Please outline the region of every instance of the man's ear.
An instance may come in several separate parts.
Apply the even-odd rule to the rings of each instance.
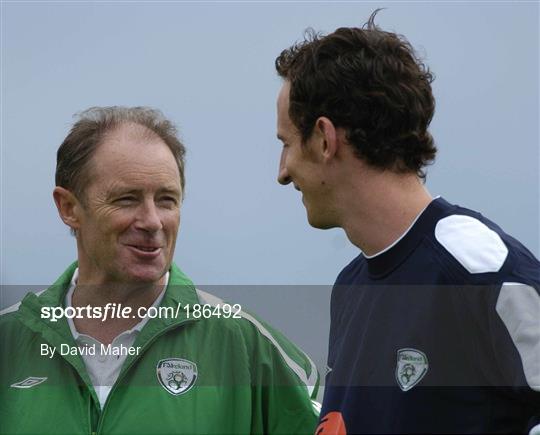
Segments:
[[[53,197],[60,217],[64,223],[74,231],[78,230],[80,225],[80,213],[81,207],[80,203],[72,192],[60,186],[56,186],[53,191]]]
[[[323,161],[328,161],[334,157],[337,151],[338,145],[338,140],[336,128],[332,122],[329,118],[323,116],[318,118],[315,123],[315,130],[320,140],[320,150],[322,157]]]

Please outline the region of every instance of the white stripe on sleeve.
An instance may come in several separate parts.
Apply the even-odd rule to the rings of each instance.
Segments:
[[[315,365],[311,359],[304,353],[304,355],[310,363],[311,369],[309,376],[307,375],[306,371],[291,358],[280,345],[271,333],[259,321],[249,314],[242,311],[239,312],[240,316],[253,324],[258,329],[259,333],[268,339],[276,348],[288,366],[298,377],[306,387],[310,396],[312,395],[317,381],[317,370]],[[224,302],[223,300],[202,290],[196,289],[199,300],[201,304],[208,304],[214,306],[218,306]]]
[[[536,290],[532,287],[521,283],[507,282],[502,285],[496,305],[496,311],[505,325],[518,351],[522,361],[524,372],[528,385],[534,390],[540,392],[540,296]]]

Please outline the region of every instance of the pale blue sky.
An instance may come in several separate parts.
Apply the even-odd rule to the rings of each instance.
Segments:
[[[535,255],[539,255],[539,142],[538,138],[539,22],[538,2],[268,2],[262,3],[98,2],[2,2],[1,198],[1,283],[49,285],[75,257],[75,242],[58,218],[51,195],[54,184],[55,152],[68,131],[73,113],[94,105],[146,105],[157,107],[178,124],[187,149],[187,191],[175,260],[197,284],[332,284],[338,272],[358,253],[341,230],[319,231],[308,226],[299,193],[276,183],[280,144],[275,137],[275,101],[280,83],[272,65],[279,52],[301,37],[306,26],[328,33],[341,26],[361,26],[376,7],[385,7],[376,20],[382,28],[405,34],[437,76],[433,86],[438,105],[431,129],[439,149],[438,161],[429,171],[427,186],[434,195],[443,195],[447,200],[478,210],[523,242]],[[281,317],[278,301],[260,303],[270,310],[266,317]],[[0,305],[16,302],[23,294],[4,292]],[[327,309],[324,300],[317,308],[325,330]],[[292,292],[289,303],[304,304],[300,296]]]

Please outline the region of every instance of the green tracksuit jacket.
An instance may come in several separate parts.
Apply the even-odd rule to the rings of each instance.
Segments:
[[[181,310],[177,318],[156,318],[149,321],[139,334],[133,346],[142,348],[139,355],[128,356],[102,410],[80,355],[56,355],[52,358],[40,355],[40,344],[46,343],[59,349],[62,343],[76,346],[65,317],[55,323],[41,317],[41,308],[47,306],[61,306],[77,263],[73,263],[52,286],[38,296],[32,293],[27,295],[18,308],[11,309],[0,317],[0,433],[73,434],[143,434],[278,433],[297,434],[314,432],[318,416],[311,402],[318,387],[318,374],[310,359],[281,334],[248,313],[242,312],[242,319],[209,317],[202,319],[187,318],[187,311]],[[218,303],[219,299],[195,289],[192,282],[173,264],[167,289],[161,305],[175,307],[179,304]],[[192,387],[178,394],[179,390],[191,383]]]

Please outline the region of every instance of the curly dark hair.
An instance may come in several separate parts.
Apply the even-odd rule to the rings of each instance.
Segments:
[[[281,53],[275,62],[278,74],[290,84],[290,99],[289,116],[299,131],[303,142],[310,138],[316,119],[322,116],[329,118],[337,128],[344,128],[348,142],[353,146],[357,156],[373,166],[404,173],[412,171],[424,180],[426,176],[423,168],[434,160],[437,151],[432,137],[427,130],[434,113],[435,103],[431,88],[433,75],[416,55],[411,45],[403,36],[381,30],[374,22],[377,9],[362,28],[340,28],[325,37],[311,29],[306,29],[304,41],[295,44]]]

